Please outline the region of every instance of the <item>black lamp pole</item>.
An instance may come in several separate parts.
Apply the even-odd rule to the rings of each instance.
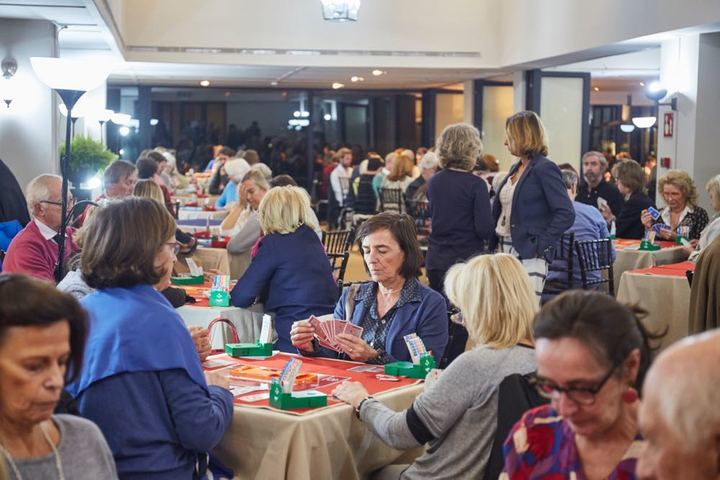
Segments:
[[[62,178],[61,203],[61,229],[59,233],[58,259],[55,268],[55,276],[56,282],[60,282],[64,276],[64,263],[66,232],[68,217],[67,207],[68,201],[69,179],[69,165],[71,149],[72,127],[73,122],[71,116],[72,110],[76,103],[86,91],[58,89],[56,91],[67,108],[66,127],[65,152],[60,161],[60,170]]]

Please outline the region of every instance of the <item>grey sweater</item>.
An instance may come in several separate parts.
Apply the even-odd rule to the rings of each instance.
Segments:
[[[99,428],[93,423],[88,420],[78,417],[60,414],[52,417],[60,431],[60,441],[57,447],[61,461],[64,477],[69,480],[117,479],[116,466],[111,452]],[[58,478],[58,471],[53,453],[40,458],[32,459],[14,459],[15,463],[24,479],[51,479]],[[6,472],[12,471],[6,460]]]
[[[483,477],[496,430],[498,386],[506,376],[517,373],[526,374],[537,370],[533,349],[519,346],[497,350],[481,346],[459,356],[440,376],[436,382],[426,387],[425,391],[414,401],[413,408],[419,419],[434,438],[428,442],[427,451],[401,475],[402,480],[421,479],[475,479]],[[376,400],[370,399],[362,404],[360,417],[372,432],[393,448],[406,449],[417,447],[419,443],[410,431],[407,419],[407,412],[394,412]]]

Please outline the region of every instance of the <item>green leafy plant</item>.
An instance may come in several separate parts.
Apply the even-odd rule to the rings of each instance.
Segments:
[[[71,143],[71,150],[68,175],[73,184],[77,186],[104,170],[104,168],[118,157],[109,150],[101,143],[89,137],[81,136],[76,136]],[[65,145],[60,146],[60,156],[64,155]]]

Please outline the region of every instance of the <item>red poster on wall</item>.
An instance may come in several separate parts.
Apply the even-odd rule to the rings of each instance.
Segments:
[[[674,132],[674,114],[671,112],[664,113],[663,132],[664,137],[672,137]]]

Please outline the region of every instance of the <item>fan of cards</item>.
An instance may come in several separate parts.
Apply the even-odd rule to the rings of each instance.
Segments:
[[[309,320],[315,331],[314,334],[320,345],[324,347],[343,354],[343,348],[337,340],[337,335],[343,333],[360,337],[362,333],[363,328],[346,321],[331,318],[325,319],[320,319],[312,315]]]

